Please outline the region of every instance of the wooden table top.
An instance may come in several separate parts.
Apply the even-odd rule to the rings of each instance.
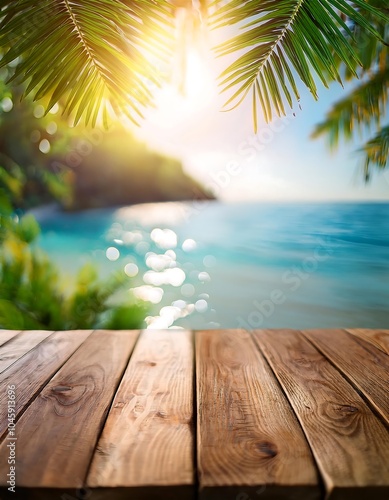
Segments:
[[[79,499],[190,500],[343,499],[389,500],[389,330],[256,330],[230,330],[188,331],[183,330],[107,331],[0,331],[0,498],[75,500]]]

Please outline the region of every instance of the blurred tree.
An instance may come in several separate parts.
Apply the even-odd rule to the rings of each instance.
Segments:
[[[43,106],[33,102],[31,95],[20,101],[25,85],[4,84],[0,73],[0,85],[2,89],[0,96],[0,161],[10,173],[15,165],[22,170],[24,179],[22,196],[19,196],[17,208],[25,209],[58,199],[66,209],[80,209],[122,204],[192,199],[195,192],[196,198],[209,197],[197,182],[184,173],[181,163],[174,159],[152,151],[135,139],[123,125],[116,123],[103,132],[99,129],[83,126],[71,127],[67,118],[60,114],[61,106],[55,106],[45,116]],[[7,70],[7,75],[12,78],[15,68],[9,65],[1,71]],[[107,183],[111,187],[107,191]]]
[[[342,138],[348,141],[371,134],[360,150],[364,157],[364,175],[367,182],[370,178],[372,166],[381,169],[387,168],[389,159],[389,123],[385,120],[388,110],[389,80],[389,51],[388,44],[382,41],[388,39],[389,25],[382,22],[370,13],[366,13],[366,19],[380,33],[381,39],[374,37],[369,31],[354,23],[350,27],[354,37],[358,54],[363,66],[358,72],[362,82],[335,104],[327,114],[325,120],[317,125],[312,135],[315,139],[324,135],[328,137],[330,148],[336,148]],[[369,0],[370,4],[385,14],[389,14],[389,8],[387,0]],[[355,75],[339,61],[345,73],[346,79],[350,80]]]
[[[91,265],[84,266],[79,272],[74,289],[68,294],[63,289],[62,280],[56,268],[46,255],[34,245],[40,231],[39,225],[32,215],[19,216],[14,213],[14,200],[18,204],[23,188],[23,176],[14,166],[14,175],[0,167],[0,328],[13,329],[40,329],[57,330],[103,328],[120,329],[132,329],[141,327],[147,311],[147,304],[136,303],[130,300],[126,303],[114,303],[115,293],[128,283],[128,278],[122,273],[115,274],[105,281],[99,280],[96,269]]]
[[[45,116],[43,106],[34,103],[30,95],[25,99],[21,99],[25,86],[12,83],[6,84],[5,80],[14,75],[16,65],[10,64],[0,70],[0,162],[5,169],[14,176],[17,169],[23,176],[22,193],[17,200],[13,199],[17,209],[26,209],[32,206],[57,199],[66,204],[71,195],[69,185],[64,178],[60,180],[48,166],[47,162],[48,158],[42,151],[48,152],[55,143],[51,140],[56,136],[55,148],[60,149],[65,147],[68,140],[68,123],[56,113],[57,117],[51,113]],[[54,111],[59,110],[58,105]]]

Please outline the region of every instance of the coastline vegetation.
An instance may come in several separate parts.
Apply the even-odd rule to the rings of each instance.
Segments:
[[[104,281],[99,278],[97,269],[89,263],[79,270],[75,283],[70,292],[65,290],[62,276],[55,265],[36,243],[40,230],[38,223],[31,214],[19,215],[18,203],[21,199],[24,182],[22,171],[14,166],[13,173],[7,172],[4,168],[0,168],[0,328],[19,330],[41,329],[58,330],[93,329],[97,328],[110,329],[136,329],[141,327],[147,311],[147,303],[130,300],[118,303],[115,299],[115,294],[125,286],[129,287],[130,283],[124,273],[115,273]]]

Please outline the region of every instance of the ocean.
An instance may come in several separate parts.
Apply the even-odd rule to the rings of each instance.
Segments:
[[[117,270],[127,274],[129,282],[122,294],[151,302],[147,324],[149,328],[336,328],[389,328],[389,203],[247,203],[234,204],[195,201],[186,203],[162,203],[65,213],[49,206],[34,212],[41,224],[42,232],[39,243],[58,265],[69,286],[80,267],[87,262],[94,262],[104,277]]]

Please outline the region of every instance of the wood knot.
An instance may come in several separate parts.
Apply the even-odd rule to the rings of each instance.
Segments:
[[[136,403],[134,408],[134,412],[137,413],[143,413],[145,410],[144,405],[143,405],[140,403]]]
[[[72,390],[72,387],[68,386],[57,386],[53,388],[52,387],[52,392],[56,393],[60,393],[70,391]]]
[[[142,366],[149,367],[153,367],[157,365],[157,363],[152,361],[143,360],[139,360],[141,361],[138,361],[138,364]]]
[[[274,443],[267,441],[261,441],[261,442],[255,444],[256,449],[261,453],[265,455],[266,458],[274,458],[278,453],[277,447]]]
[[[311,361],[310,363],[309,359],[302,357],[298,357],[300,358],[295,358],[293,361],[295,364],[301,368],[309,368],[311,365]]]
[[[340,405],[335,409],[338,411],[344,413],[355,413],[359,411],[360,410],[356,407],[351,405]]]
[[[96,448],[96,453],[101,456],[104,457],[108,457],[110,456],[109,452],[105,451],[102,447],[98,445]]]

